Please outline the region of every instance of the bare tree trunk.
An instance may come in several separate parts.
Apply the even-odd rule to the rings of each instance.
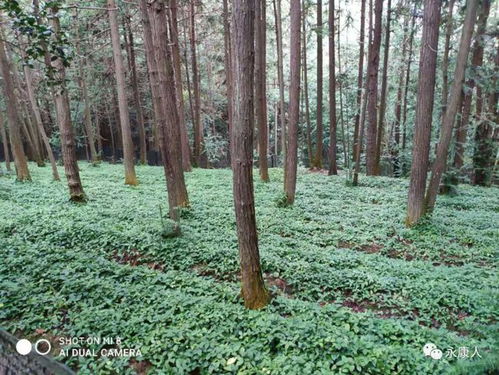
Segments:
[[[379,114],[377,132],[376,147],[375,174],[380,175],[380,162],[383,145],[383,141],[385,130],[385,123],[386,101],[388,81],[387,79],[388,71],[388,66],[390,43],[390,35],[391,9],[391,0],[388,0],[385,33],[384,53],[382,79],[381,94],[379,108]]]
[[[287,153],[286,140],[287,139],[286,132],[285,101],[284,96],[284,88],[283,65],[282,31],[281,8],[281,0],[273,0],[274,12],[276,28],[277,58],[277,71],[278,75],[279,97],[279,105],[280,115],[281,129],[282,149],[283,159],[285,162]],[[277,138],[276,141],[277,144]]]
[[[454,29],[453,18],[453,11],[455,0],[449,0],[448,5],[448,12],[446,20],[446,33],[445,38],[444,53],[442,65],[442,106],[441,110],[442,118],[446,110],[448,98],[448,71],[449,63],[450,41]]]
[[[178,220],[177,208],[182,207],[187,207],[189,203],[182,165],[181,137],[180,133],[175,92],[174,74],[171,51],[168,46],[170,45],[168,38],[166,12],[164,1],[160,1],[150,4],[145,0],[141,0],[140,4],[144,31],[144,40],[154,108],[160,145],[163,161],[167,187],[170,219]]]
[[[368,126],[367,127],[366,150],[366,168],[367,175],[376,175],[376,154],[377,132],[377,117],[378,113],[377,109],[378,73],[382,26],[382,12],[383,0],[375,0],[374,19],[373,41],[369,49],[368,62],[368,88],[367,117]]]
[[[307,50],[306,27],[306,19],[305,4],[305,0],[303,0],[302,5],[303,11],[302,30],[303,48],[302,46],[303,54],[303,87],[305,106],[305,111],[306,133],[307,149],[309,164],[311,168],[313,165],[313,157],[311,135],[310,110],[309,96],[308,87],[308,79],[307,56]]]
[[[56,106],[57,120],[60,133],[62,154],[64,163],[65,173],[67,179],[70,196],[70,200],[74,202],[86,202],[86,197],[81,183],[77,161],[75,145],[75,139],[71,119],[70,105],[68,93],[65,83],[66,79],[66,73],[63,61],[59,58],[50,57],[46,49],[45,61],[46,65],[52,69],[54,73],[52,78],[59,82],[58,86],[54,88],[53,93]],[[55,38],[59,38],[60,28],[57,8],[52,8],[51,23]]]
[[[317,74],[316,78],[317,84],[317,98],[316,121],[316,144],[317,142],[315,158],[313,163],[313,167],[322,169],[323,165],[323,44],[323,31],[322,8],[322,0],[317,0],[317,31],[316,29],[317,37]]]
[[[361,0],[361,15],[360,26],[359,49],[358,76],[357,77],[357,88],[356,103],[357,105],[356,110],[354,130],[353,143],[354,156],[353,161],[356,166],[357,163],[357,153],[360,157],[360,147],[359,143],[360,125],[359,127],[361,109],[362,95],[363,79],[364,71],[365,27],[365,16],[366,0]],[[357,148],[359,148],[359,152],[357,152]],[[358,170],[357,173],[358,176]]]
[[[36,99],[34,90],[32,82],[32,73],[30,68],[26,65],[24,65],[24,74],[26,82],[28,96],[31,104],[32,109],[34,113],[36,123],[50,161],[52,170],[53,179],[56,181],[60,181],[55,158],[47,135],[43,124],[39,107]]]
[[[291,0],[291,6],[290,15],[291,19],[290,46],[290,83],[289,100],[290,102],[289,115],[288,147],[286,156],[284,190],[286,197],[286,202],[289,206],[294,203],[296,189],[297,167],[298,130],[299,112],[300,84],[300,68],[301,38],[300,34],[301,26],[301,7],[300,0]]]
[[[5,160],[6,168],[7,171],[11,171],[10,158],[10,153],[8,145],[9,142],[8,142],[6,130],[4,124],[4,120],[2,116],[2,113],[0,111],[0,135],[2,138],[3,148]]]
[[[140,164],[147,165],[147,150],[145,129],[144,122],[144,117],[140,97],[139,86],[137,74],[134,40],[131,24],[131,17],[128,13],[125,20],[125,24],[128,36],[128,43],[127,43],[130,66],[132,88],[136,112],[136,116],[139,136],[139,142]]]
[[[21,138],[21,134],[19,126],[20,122],[16,100],[14,83],[11,74],[11,65],[6,53],[3,34],[2,30],[0,28],[0,70],[4,81],[2,86],[6,104],[9,133],[11,147],[14,158],[17,180],[20,181],[26,181],[31,179]]]
[[[119,35],[117,8],[115,0],[107,0],[110,27],[116,78],[120,119],[122,138],[125,173],[125,184],[130,185],[138,185],[138,182],[135,171],[134,158],[134,150],[131,132],[127,99],[126,92],[126,88],[125,75]]]
[[[268,171],[267,153],[268,147],[267,112],[266,83],[266,0],[256,0],[255,13],[255,100],[256,104],[255,109],[258,134],[259,170],[261,180],[265,182],[270,181]]]
[[[424,4],[423,25],[423,30],[421,44],[418,84],[418,90],[414,131],[413,144],[413,154],[408,199],[408,204],[406,222],[406,226],[411,226],[417,223],[424,214],[425,209],[424,204],[424,195],[427,176],[429,156],[432,119],[434,100],[435,79],[437,55],[440,17],[440,10],[441,2],[432,0],[425,0]]]
[[[223,0],[223,9],[224,31],[224,65],[226,76],[227,109],[228,122],[227,125],[227,131],[229,140],[228,155],[228,159],[230,164],[231,157],[230,148],[231,150],[230,141],[231,137],[232,115],[232,74],[231,55],[232,57],[231,48],[231,38],[229,16],[228,0]]]
[[[234,0],[232,11],[232,40],[234,83],[234,101],[232,119],[232,150],[233,190],[241,269],[242,296],[246,307],[250,309],[259,309],[265,307],[270,299],[269,293],[265,287],[262,275],[258,245],[253,188],[252,164],[254,116],[253,100],[254,46],[254,0]]]
[[[462,89],[467,61],[474,27],[478,5],[478,0],[467,0],[466,14],[459,47],[451,92],[450,101],[443,119],[442,124],[439,143],[437,147],[437,152],[430,180],[425,197],[426,212],[431,213],[434,207],[442,175],[446,167],[448,150],[452,135],[452,131],[460,99],[460,93]],[[483,3],[485,7],[490,6],[490,2],[487,0]]]
[[[196,43],[195,18],[195,0],[190,0],[190,40],[191,54],[192,74],[194,101],[194,117],[193,121],[194,125],[194,158],[196,161],[198,167],[205,168],[207,167],[207,156],[204,149],[204,133],[201,118],[200,80],[197,63]]]
[[[336,104],[336,87],[335,64],[335,9],[334,10],[335,4],[334,0],[330,0],[328,21],[329,27],[329,37],[328,35],[329,43],[329,115],[330,121],[329,156],[329,166],[328,175],[337,175],[337,164],[336,159],[337,141]]]
[[[349,146],[348,127],[345,132],[344,114],[343,105],[343,88],[342,81],[339,81],[338,84],[339,88],[340,104],[340,125],[342,136],[342,141],[344,161],[344,165],[346,169],[349,169]],[[341,77],[342,73],[341,56],[340,31],[340,18],[338,15],[337,30],[337,34],[338,64],[338,70]],[[338,0],[338,10],[341,15],[340,4]]]
[[[185,118],[183,93],[183,89],[181,71],[181,63],[178,30],[177,9],[178,9],[176,0],[170,0],[169,9],[170,9],[169,18],[169,29],[172,46],[173,65],[175,76],[175,85],[177,100],[177,108],[182,150],[182,166],[184,171],[192,171],[191,161],[190,163],[191,154]]]
[[[470,120],[473,91],[477,83],[475,79],[471,78],[467,81],[462,106],[462,113],[460,125],[456,130],[456,138],[455,151],[453,165],[456,169],[462,169],[464,162],[464,147],[466,143],[468,128]],[[471,63],[474,68],[479,70],[483,63],[484,50],[483,41],[486,31],[487,21],[490,10],[490,0],[484,0],[478,19],[477,24],[476,36],[473,45]],[[477,108],[479,103],[478,88],[477,88]]]

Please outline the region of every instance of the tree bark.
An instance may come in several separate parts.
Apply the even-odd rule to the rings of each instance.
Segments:
[[[232,79],[233,81],[231,58],[232,60],[230,24],[229,20],[230,16],[229,13],[228,0],[223,0],[223,9],[224,31],[224,64],[226,76],[227,109],[228,122],[227,125],[227,132],[229,141],[228,150],[228,159],[229,163],[231,162],[230,143],[231,138],[232,116]]]
[[[303,0],[302,5],[303,9],[302,30],[303,48],[302,46],[303,54],[303,78],[305,109],[306,134],[307,150],[309,165],[311,168],[313,165],[313,157],[311,135],[310,110],[309,96],[308,87],[308,78],[307,55],[307,49],[306,26],[306,19],[305,4],[305,0]]]
[[[107,0],[112,46],[118,97],[118,101],[122,138],[125,173],[125,184],[130,185],[138,185],[138,182],[135,171],[134,158],[134,150],[131,132],[127,99],[126,92],[126,88],[125,75],[123,61],[123,57],[121,53],[121,49],[118,24],[118,17],[116,4],[115,0]]]
[[[391,6],[391,0],[388,0],[387,7],[387,11],[385,33],[384,53],[383,62],[382,82],[379,109],[379,114],[377,130],[376,149],[375,174],[380,175],[380,162],[383,145],[383,140],[385,132],[385,123],[386,101],[388,81],[387,79],[388,73],[388,65],[390,44],[390,40]]]
[[[8,144],[9,142],[7,138],[7,135],[6,130],[4,124],[4,122],[1,111],[0,113],[0,135],[2,138],[3,148],[6,167],[6,171],[11,171],[10,158],[10,153]]]
[[[360,122],[360,118],[362,97],[363,79],[364,71],[365,27],[365,16],[366,0],[361,0],[361,16],[360,25],[359,48],[358,73],[357,78],[356,109],[355,122],[354,128],[353,143],[354,156],[353,161],[355,165],[357,161],[357,155],[361,153],[356,151],[359,146]]]
[[[200,87],[200,80],[197,63],[196,41],[195,20],[195,0],[190,0],[190,40],[191,54],[192,76],[193,85],[194,107],[194,148],[193,153],[198,167],[207,168],[207,156],[204,149],[204,132],[201,120],[201,110]]]
[[[277,51],[277,66],[279,93],[279,105],[280,117],[281,129],[282,151],[284,163],[285,164],[287,150],[286,143],[287,136],[286,135],[286,121],[285,110],[284,87],[283,64],[282,30],[281,9],[281,0],[273,0],[275,23]],[[277,139],[275,141],[277,144]]]
[[[141,0],[140,4],[144,33],[144,43],[146,51],[147,62],[152,94],[158,137],[162,155],[167,187],[170,219],[178,220],[177,208],[182,207],[187,207],[189,203],[182,165],[181,137],[180,133],[175,92],[174,74],[170,44],[168,38],[166,12],[164,1],[157,1],[151,4],[146,0]]]
[[[187,131],[184,108],[183,87],[182,83],[180,51],[178,31],[177,8],[178,10],[177,0],[170,0],[169,9],[169,29],[172,46],[171,46],[173,61],[173,65],[175,77],[175,85],[177,100],[177,108],[181,140],[182,162],[183,171],[191,171],[192,169],[190,158],[191,158],[191,153]]]
[[[125,24],[128,37],[128,53],[130,65],[131,79],[132,88],[134,100],[139,137],[139,143],[140,163],[147,166],[147,151],[146,136],[144,122],[144,117],[140,97],[139,86],[137,72],[134,40],[131,24],[131,16],[127,13]]]
[[[429,156],[432,119],[434,100],[435,79],[440,18],[440,1],[430,0],[424,0],[423,28],[420,55],[417,99],[413,143],[413,151],[411,173],[408,198],[408,202],[406,222],[407,226],[415,225],[424,214],[425,210],[424,203],[424,195],[427,176]]]
[[[316,78],[317,84],[317,98],[316,121],[316,152],[313,167],[320,169],[323,167],[323,44],[323,31],[322,8],[322,0],[317,0],[317,31],[316,29],[317,37],[317,74]]]
[[[300,0],[291,0],[291,6],[290,15],[291,19],[290,40],[290,83],[289,100],[290,104],[289,113],[288,146],[286,156],[285,173],[284,190],[286,197],[286,204],[291,205],[294,203],[296,189],[297,167],[298,131],[299,113],[300,83],[300,70],[301,38],[300,34],[301,26],[301,5]]]
[[[462,169],[464,162],[464,147],[466,143],[467,136],[470,119],[473,94],[473,91],[477,85],[476,80],[471,76],[467,81],[467,89],[464,95],[462,107],[462,113],[460,125],[456,130],[456,139],[453,166],[457,169]],[[486,32],[487,21],[490,10],[490,0],[484,0],[483,4],[481,8],[477,23],[477,27],[475,40],[473,44],[471,62],[472,66],[476,69],[480,69],[483,63],[484,53],[484,43],[483,39]],[[478,88],[477,88],[477,108],[479,103]]]
[[[369,49],[368,62],[368,91],[367,114],[367,120],[366,155],[366,169],[367,175],[376,175],[376,154],[377,132],[377,117],[378,113],[377,108],[377,102],[379,57],[381,40],[382,22],[382,0],[375,0],[374,19],[373,41]]]
[[[70,196],[70,200],[74,202],[86,202],[86,197],[81,182],[76,154],[75,139],[71,119],[71,115],[69,97],[65,82],[66,82],[66,74],[63,62],[60,58],[55,58],[50,56],[45,48],[46,51],[45,62],[48,68],[50,67],[53,71],[52,77],[58,84],[53,90],[52,94],[55,100],[58,126],[59,126],[62,154],[64,165]],[[57,8],[52,8],[51,23],[55,38],[59,38],[60,28]]]
[[[3,33],[0,28],[0,70],[4,81],[2,87],[6,103],[7,117],[9,129],[9,134],[11,147],[14,158],[14,162],[16,171],[16,176],[18,181],[26,181],[31,180],[26,157],[21,138],[21,134],[19,126],[20,122],[15,94],[15,89],[13,80],[11,74],[11,64],[8,59],[5,47]]]
[[[254,114],[253,102],[254,44],[254,22],[255,0],[234,0],[232,11],[232,40],[234,83],[232,138],[232,158],[234,202],[238,237],[242,288],[241,293],[246,307],[250,309],[259,309],[264,307],[268,304],[270,296],[264,284],[260,263],[258,244],[254,198],[252,169]]]
[[[453,18],[453,11],[455,0],[449,0],[448,5],[448,12],[446,20],[446,31],[444,49],[444,53],[442,65],[442,106],[441,110],[442,118],[446,110],[448,98],[448,69],[449,63],[450,41],[454,29]]]
[[[448,150],[452,135],[452,131],[460,99],[460,93],[462,89],[467,61],[474,27],[478,5],[478,0],[467,0],[466,14],[462,30],[461,39],[459,47],[451,92],[450,100],[442,122],[440,137],[435,160],[430,180],[425,197],[425,205],[426,212],[431,213],[434,207],[442,175],[446,167]],[[488,0],[484,1],[488,4]]]
[[[329,164],[328,175],[337,175],[337,164],[336,159],[337,141],[336,130],[337,132],[336,113],[336,87],[335,64],[335,8],[334,10],[335,4],[334,0],[330,0],[328,21],[329,27],[329,32],[328,36],[329,42],[329,118],[330,122],[329,153]]]
[[[267,112],[266,83],[266,0],[255,0],[255,7],[255,86],[256,118],[258,133],[259,172],[261,180],[268,183],[270,180],[268,172],[268,163],[267,159],[268,143]]]

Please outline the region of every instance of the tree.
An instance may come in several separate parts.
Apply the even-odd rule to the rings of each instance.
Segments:
[[[267,157],[268,141],[267,114],[266,83],[266,0],[256,0],[255,13],[255,86],[256,118],[258,133],[259,171],[261,180],[265,182],[269,181]]]
[[[323,160],[323,45],[322,47],[323,39],[322,5],[322,0],[317,0],[317,27],[316,31],[317,35],[317,75],[316,79],[317,81],[317,100],[316,123],[316,142],[317,144],[315,158],[312,166],[321,169],[323,163],[322,158]]]
[[[490,0],[484,0],[477,22],[477,27],[475,40],[473,44],[471,62],[473,69],[471,76],[467,81],[467,89],[465,90],[462,104],[462,108],[460,126],[456,128],[456,139],[453,164],[454,168],[459,169],[463,167],[464,161],[464,148],[467,136],[471,113],[471,108],[473,95],[473,91],[477,83],[476,76],[482,66],[484,57],[484,41],[488,16],[490,11]],[[477,105],[481,99],[478,96],[478,87],[477,89]],[[457,108],[461,107],[459,104]]]
[[[9,149],[8,144],[7,134],[5,129],[3,117],[1,111],[0,112],[0,135],[2,138],[3,149],[6,167],[6,171],[11,171],[10,160],[10,153]]]
[[[414,129],[412,163],[408,199],[406,225],[411,226],[417,223],[419,219],[423,216],[425,211],[424,202],[424,196],[427,176],[429,157],[431,129],[434,100],[434,92],[436,76],[436,69],[441,2],[432,0],[425,0],[424,4],[423,23],[423,29],[421,43],[417,99]]]
[[[443,117],[447,106],[448,96],[448,73],[449,61],[450,45],[450,41],[454,29],[453,18],[453,11],[455,0],[449,0],[448,5],[448,11],[446,19],[446,33],[445,38],[444,53],[442,65],[442,107],[441,109]]]
[[[378,116],[377,105],[378,78],[379,58],[381,40],[382,18],[382,0],[375,0],[373,40],[369,50],[368,59],[368,79],[367,110],[367,119],[366,156],[367,175],[377,175],[376,164],[377,123],[377,114]]]
[[[463,26],[451,91],[450,100],[442,122],[440,137],[430,180],[425,197],[425,206],[426,212],[431,213],[434,207],[442,175],[446,167],[448,150],[452,135],[452,131],[456,115],[460,101],[460,95],[463,85],[466,67],[476,16],[478,5],[478,0],[467,0],[466,14]]]
[[[380,99],[378,124],[377,128],[376,151],[376,162],[375,160],[376,175],[380,175],[380,162],[383,144],[383,141],[385,129],[385,117],[387,96],[388,76],[388,66],[390,43],[390,37],[391,7],[391,0],[388,0],[387,7],[386,24],[385,31],[384,54],[383,61],[382,82]]]
[[[127,52],[129,57],[132,89],[136,113],[136,118],[139,134],[139,143],[140,163],[144,165],[147,164],[147,151],[146,138],[143,113],[139,90],[139,84],[137,74],[136,58],[134,40],[131,23],[131,17],[128,13],[125,20],[126,32],[128,41],[127,46],[128,47]]]
[[[312,148],[311,131],[310,112],[310,108],[308,84],[308,78],[307,55],[307,43],[306,22],[306,18],[307,14],[305,4],[305,0],[303,0],[302,5],[303,10],[302,15],[302,41],[303,70],[303,98],[305,106],[306,137],[307,149],[308,160],[311,167],[313,166],[313,157]]]
[[[334,0],[330,0],[328,20],[329,30],[328,38],[329,40],[329,118],[330,122],[329,155],[329,164],[328,175],[337,175],[337,170],[336,153],[337,141],[336,130],[337,132],[336,113],[336,91],[335,58],[335,4]]]
[[[9,130],[10,143],[13,155],[16,172],[17,181],[26,181],[31,180],[31,178],[21,138],[20,127],[19,129],[20,120],[17,107],[14,84],[11,74],[12,70],[10,61],[8,59],[5,47],[4,38],[2,30],[0,28],[0,71],[4,81],[2,87],[6,103],[7,115]]]
[[[66,85],[66,76],[65,65],[67,62],[62,60],[64,56],[50,55],[46,46],[41,46],[45,51],[45,63],[49,72],[49,78],[55,85],[52,92],[56,106],[57,120],[60,133],[62,154],[65,172],[69,190],[70,200],[74,202],[86,202],[86,196],[81,181],[77,161],[75,145],[75,139],[71,119],[71,115],[69,97]],[[58,6],[52,6],[50,18],[53,32],[52,36],[54,40],[60,40],[60,25],[58,15]],[[38,1],[34,0],[35,11],[38,21]]]
[[[232,69],[231,58],[232,54],[231,49],[231,41],[230,24],[229,19],[230,17],[228,5],[228,0],[223,0],[223,8],[224,30],[224,65],[226,76],[226,83],[227,105],[227,115],[228,119],[227,126],[227,130],[229,141],[229,145],[228,158],[230,163],[231,158],[230,151],[231,128],[232,124],[232,78]]]
[[[181,138],[178,119],[174,74],[172,63],[171,44],[167,36],[167,27],[166,10],[164,1],[157,1],[151,4],[146,0],[141,0],[140,5],[144,34],[144,42],[153,102],[156,125],[166,180],[170,219],[178,220],[178,207],[187,207],[189,203],[182,165]]]
[[[282,150],[284,161],[286,158],[286,123],[285,110],[284,87],[283,64],[282,30],[281,9],[281,0],[273,0],[275,23],[277,51],[277,69],[279,92],[279,107],[281,128]],[[276,146],[276,150],[278,149],[277,144],[277,136],[275,140]],[[277,122],[276,125],[277,128]]]
[[[268,304],[270,297],[264,283],[260,263],[258,244],[254,198],[252,168],[254,113],[254,105],[253,100],[254,92],[253,81],[254,65],[254,22],[255,0],[234,0],[232,10],[232,32],[233,70],[234,74],[233,87],[234,101],[232,118],[233,120],[231,136],[234,203],[238,237],[242,288],[241,293],[246,307],[250,309],[260,309]]]
[[[300,90],[301,36],[300,37],[301,22],[301,7],[300,0],[291,0],[291,8],[290,12],[291,20],[290,58],[290,83],[289,100],[290,104],[289,113],[289,124],[285,170],[284,190],[286,197],[286,204],[290,205],[294,203],[296,188],[297,166],[298,133],[299,111]]]
[[[200,80],[197,63],[196,40],[195,15],[196,8],[195,7],[195,0],[190,0],[190,41],[191,55],[192,75],[194,99],[193,103],[194,117],[193,121],[194,123],[194,142],[193,155],[198,167],[207,168],[207,156],[204,149],[204,132],[201,120],[201,109],[200,86]]]
[[[119,112],[121,128],[122,138],[125,173],[125,184],[130,185],[138,185],[138,181],[136,176],[134,162],[134,149],[132,140],[130,123],[126,92],[126,88],[125,75],[119,35],[118,20],[117,14],[118,10],[115,0],[107,0],[109,20],[115,70],[115,75],[117,87]]]
[[[184,171],[191,171],[192,169],[190,158],[191,158],[191,153],[187,131],[184,113],[183,86],[182,84],[180,50],[178,32],[177,9],[177,0],[170,0],[169,8],[170,12],[168,17],[169,23],[169,30],[171,38],[172,48],[173,64],[175,76],[175,85],[177,101],[177,108],[182,148],[182,162]]]

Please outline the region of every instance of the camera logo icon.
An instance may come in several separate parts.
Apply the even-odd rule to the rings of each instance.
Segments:
[[[425,356],[428,356],[434,359],[434,360],[438,360],[442,358],[443,354],[441,350],[437,348],[435,344],[431,343],[426,343],[423,348],[423,354],[424,352]]]
[[[33,345],[28,339],[22,339],[17,342],[16,347],[17,352],[22,355],[27,355],[34,349],[35,352],[40,355],[47,355],[51,349],[51,345],[49,341],[45,339],[38,339]]]

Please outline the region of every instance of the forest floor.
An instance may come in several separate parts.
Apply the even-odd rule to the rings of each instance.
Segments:
[[[256,208],[261,258],[266,281],[274,296],[270,305],[262,311],[246,311],[239,296],[239,268],[230,170],[196,170],[185,175],[192,207],[182,213],[180,237],[163,238],[167,208],[163,168],[138,166],[139,187],[123,185],[123,166],[103,164],[97,167],[81,162],[81,175],[89,201],[86,205],[69,204],[66,183],[51,182],[50,168],[31,167],[33,183],[16,183],[14,177],[0,177],[0,326],[19,337],[46,338],[54,344],[53,354],[81,374],[218,374],[222,373],[253,374],[482,374],[499,372],[499,295],[498,256],[499,189],[458,186],[459,195],[440,197],[432,219],[411,230],[403,227],[408,183],[406,179],[362,177],[360,187],[347,186],[344,175],[330,177],[300,169],[295,207],[281,208],[277,203],[282,195],[282,169],[271,169],[271,183],[255,182]],[[140,349],[140,357],[64,357],[56,343],[60,337],[82,337],[121,338],[121,347]],[[439,361],[425,356],[422,347],[431,341],[444,353]],[[72,348],[101,350],[102,344],[72,344]]]

